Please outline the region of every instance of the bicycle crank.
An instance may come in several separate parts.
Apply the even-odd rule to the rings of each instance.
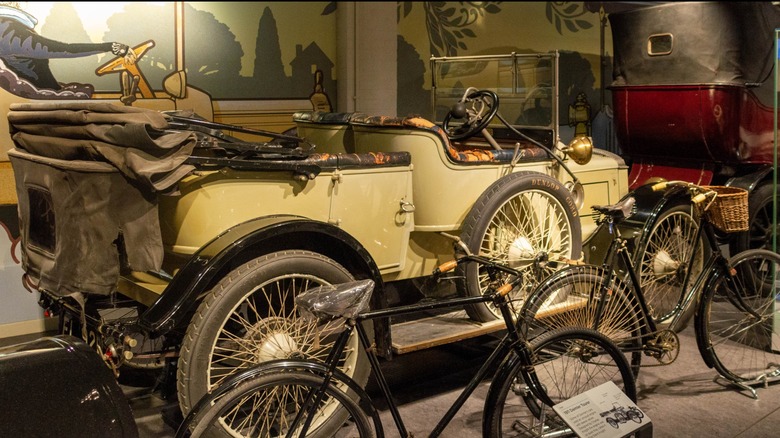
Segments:
[[[661,365],[667,365],[673,363],[678,357],[680,349],[680,344],[678,335],[673,331],[668,329],[657,332],[655,339],[649,341],[647,346],[651,356],[658,360]]]

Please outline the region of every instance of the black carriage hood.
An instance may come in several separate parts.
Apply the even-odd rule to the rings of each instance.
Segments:
[[[613,67],[613,86],[634,85],[701,84],[748,85],[762,83],[771,77],[774,63],[774,29],[780,26],[780,9],[769,2],[675,2],[609,14],[609,20],[612,32],[614,56]],[[672,52],[664,56],[649,56],[648,51],[648,40],[651,35],[671,34],[673,39]]]
[[[8,115],[11,135],[16,147],[38,156],[64,160],[79,160],[108,162],[128,178],[152,192],[166,191],[195,168],[185,162],[196,146],[196,136],[191,131],[177,131],[169,129],[169,121],[163,113],[153,110],[119,105],[103,102],[12,103]]]

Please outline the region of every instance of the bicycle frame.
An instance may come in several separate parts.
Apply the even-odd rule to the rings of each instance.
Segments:
[[[373,374],[386,401],[400,436],[405,437],[410,436],[403,421],[398,407],[382,370],[381,365],[364,326],[367,321],[429,310],[458,307],[470,304],[491,302],[499,307],[506,325],[507,332],[449,409],[442,417],[429,436],[438,438],[477,387],[487,376],[491,368],[512,351],[516,353],[524,363],[532,364],[531,354],[514,321],[514,317],[509,308],[509,298],[499,290],[479,297],[457,297],[430,303],[423,303],[365,312],[352,319],[348,319],[345,324],[345,330],[340,334],[326,361],[328,372],[323,382],[322,389],[326,388],[337,369],[338,359],[346,346],[351,333],[356,329],[362,348],[368,357]],[[290,430],[296,430],[302,415],[307,418],[302,431],[306,429],[314,411],[324,392],[319,390],[317,394],[309,393]],[[514,280],[501,287],[507,292],[517,286],[521,279],[516,271],[478,256],[467,256],[457,261],[468,260],[477,261],[485,266],[516,276]],[[527,371],[529,379],[526,383],[534,396],[550,407],[554,404],[543,389],[532,368]]]
[[[693,286],[682,298],[675,307],[673,316],[669,324],[669,330],[675,331],[688,306],[695,305],[704,287],[715,271],[725,275],[726,281],[732,282],[733,278],[730,272],[729,262],[721,250],[713,226],[705,216],[703,211],[698,211],[696,221],[699,225],[695,233],[694,242],[699,242],[703,234],[710,249],[710,254],[696,278],[692,279],[692,271],[691,267],[695,261],[699,250],[699,245],[694,245],[692,253],[686,263],[687,267],[682,285],[682,290],[686,290],[688,285],[694,280]],[[608,288],[616,274],[616,256],[625,264],[633,296],[637,301],[640,307],[642,322],[640,326],[642,341],[638,348],[626,348],[625,351],[641,350],[646,351],[654,348],[647,341],[650,336],[658,332],[658,326],[652,317],[639,279],[625,240],[620,233],[619,228],[610,224],[610,233],[614,236],[608,248],[604,261],[601,266],[605,274],[605,288],[599,292],[601,294],[594,324],[594,330],[601,322],[601,314],[605,295],[609,292]],[[727,297],[738,307],[756,317],[761,317],[751,307],[745,304],[740,295]],[[702,251],[706,248],[702,245]]]

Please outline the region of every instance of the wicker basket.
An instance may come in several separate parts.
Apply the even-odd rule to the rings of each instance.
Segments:
[[[705,186],[709,189],[717,192],[717,196],[707,212],[710,222],[718,229],[724,232],[729,233],[748,230],[749,219],[748,202],[748,191],[744,189],[724,186]]]

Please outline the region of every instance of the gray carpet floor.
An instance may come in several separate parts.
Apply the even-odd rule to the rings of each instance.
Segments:
[[[642,367],[638,380],[639,399],[637,404],[652,421],[652,436],[658,438],[696,437],[753,438],[780,437],[780,383],[757,389],[758,399],[752,398],[749,392],[736,388],[717,378],[716,373],[706,366],[699,355],[692,329],[688,328],[680,335],[681,351],[676,361],[668,366]],[[493,338],[484,337],[404,355],[383,364],[383,369],[401,407],[401,413],[408,429],[417,437],[427,436],[490,351]],[[122,387],[134,413],[141,438],[166,438],[174,436],[178,412],[175,397],[165,400],[159,391],[154,391],[144,382],[125,378]],[[489,382],[483,382],[443,433],[444,437],[467,438],[481,436],[481,416]],[[375,384],[369,384],[369,392],[376,397],[387,437],[398,437],[392,418],[379,397]],[[22,339],[0,339],[0,345],[22,341]],[[644,364],[652,363],[646,358]]]
[[[680,355],[674,363],[668,365],[642,368],[638,380],[639,399],[637,404],[652,421],[652,436],[658,438],[699,437],[714,437],[767,438],[780,436],[780,383],[756,390],[759,399],[753,399],[750,393],[731,386],[716,377],[716,373],[706,366],[699,355],[693,331],[689,327],[680,336],[681,348]],[[488,353],[491,339],[484,337],[451,345],[404,355],[384,364],[383,369],[401,407],[401,412],[408,430],[418,437],[427,436]],[[173,409],[172,402],[164,402],[158,396],[143,389],[127,388],[142,437],[172,437],[175,431],[162,420],[162,409]],[[481,436],[481,418],[488,382],[483,382],[443,433],[445,437],[468,438]],[[387,437],[398,437],[392,418],[382,403],[378,402]],[[375,387],[368,385],[371,392],[379,397]],[[653,363],[646,358],[644,364]]]

